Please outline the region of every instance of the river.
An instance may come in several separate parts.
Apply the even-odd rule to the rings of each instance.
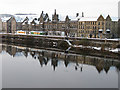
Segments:
[[[2,56],[2,87],[5,88],[118,88],[118,74],[120,70],[120,61],[117,59],[101,57],[99,57],[88,55],[84,55],[77,53],[73,53],[69,52],[67,53],[63,51],[65,50],[50,48],[37,48],[20,45],[6,44],[0,44],[2,48],[0,51],[0,56]]]

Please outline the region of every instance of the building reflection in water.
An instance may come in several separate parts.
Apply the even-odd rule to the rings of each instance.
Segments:
[[[100,72],[104,70],[107,74],[108,72],[112,66],[116,67],[117,70],[120,71],[120,62],[118,61],[109,60],[101,58],[97,58],[88,56],[81,55],[69,54],[69,53],[67,54],[63,52],[59,52],[44,50],[38,49],[38,50],[25,47],[16,46],[10,45],[5,45],[7,44],[3,45],[2,46],[2,51],[0,52],[5,51],[10,55],[13,57],[15,57],[19,56],[19,53],[23,53],[20,55],[24,56],[23,55],[27,58],[29,54],[34,58],[34,59],[39,60],[41,66],[42,68],[44,64],[46,67],[49,61],[50,61],[54,71],[56,70],[56,67],[58,67],[58,62],[62,60],[64,62],[64,66],[67,68],[70,63],[74,63],[75,64],[74,68],[76,69],[74,70],[78,70],[82,72],[83,70],[83,66],[85,65],[89,65],[93,66],[97,69],[98,73],[102,73]]]

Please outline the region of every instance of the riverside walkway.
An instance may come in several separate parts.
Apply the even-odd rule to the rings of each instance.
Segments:
[[[0,32],[0,38],[6,38],[4,37],[15,38],[43,38],[47,39],[60,40],[65,40],[63,39],[67,40],[66,39],[70,41],[73,40],[71,41],[76,40],[88,40],[94,42],[103,42],[103,43],[107,41],[109,43],[113,43],[111,42],[115,43],[119,43],[120,41],[120,39],[106,39],[94,38],[90,38],[76,37],[70,37],[62,36],[58,36],[44,35],[32,35],[28,34],[24,35],[18,34],[5,34],[7,33],[1,34]],[[69,45],[71,44],[67,41]]]

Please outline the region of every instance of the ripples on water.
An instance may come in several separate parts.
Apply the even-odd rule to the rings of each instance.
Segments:
[[[51,50],[40,49],[11,45],[4,44],[3,43],[2,48],[0,55],[2,55],[3,65],[3,88],[117,88],[118,86],[118,75],[120,68],[120,63],[118,60],[102,58],[90,56],[82,55],[78,54],[66,53],[62,52],[62,50],[57,51]]]

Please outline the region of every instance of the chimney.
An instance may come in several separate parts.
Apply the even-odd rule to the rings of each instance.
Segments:
[[[42,11],[42,15],[44,12],[45,11]]]
[[[82,11],[82,17],[84,17],[84,13]]]
[[[79,15],[79,13],[76,13],[76,17],[80,16]]]
[[[56,15],[56,8],[54,14]]]

